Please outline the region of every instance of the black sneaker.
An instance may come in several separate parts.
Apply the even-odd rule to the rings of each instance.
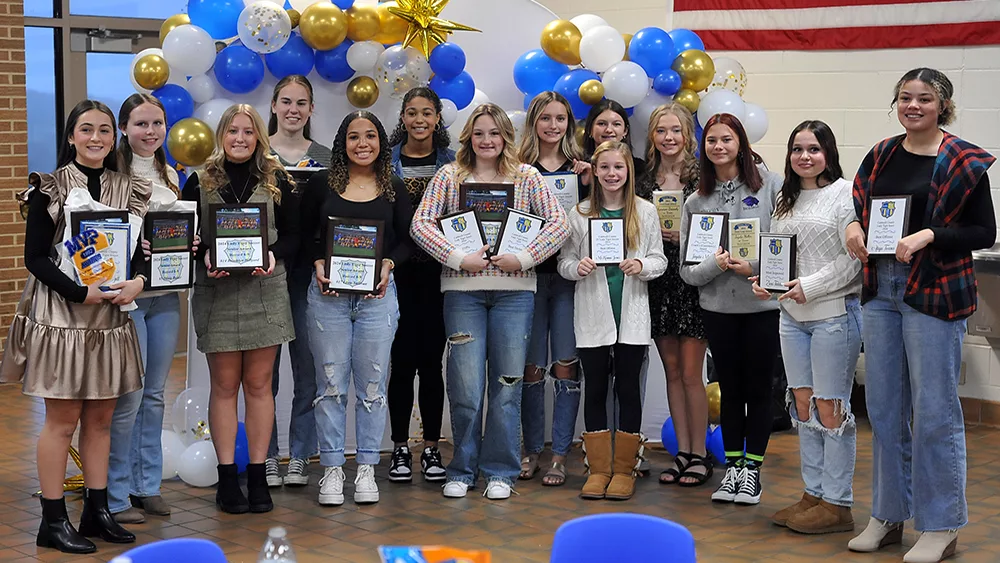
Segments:
[[[760,468],[748,466],[741,469],[741,483],[739,489],[733,501],[737,504],[746,505],[752,505],[759,504],[762,491],[760,483]]]
[[[421,455],[421,466],[423,475],[425,481],[434,482],[444,481],[446,478],[446,470],[441,461],[441,454],[437,447],[425,447]]]
[[[399,446],[394,449],[390,463],[389,480],[393,482],[410,482],[412,478],[411,463],[412,465],[412,456],[407,446]]]
[[[741,487],[742,473],[743,469],[731,465],[727,467],[726,472],[719,487],[711,496],[712,500],[716,502],[733,502]]]

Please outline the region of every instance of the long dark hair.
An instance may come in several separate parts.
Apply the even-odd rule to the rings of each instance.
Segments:
[[[328,181],[330,188],[340,194],[345,192],[349,179],[349,161],[346,148],[346,140],[348,128],[352,122],[358,119],[367,119],[374,125],[378,135],[379,145],[378,155],[372,165],[375,173],[377,187],[380,195],[384,195],[389,202],[395,201],[395,192],[391,182],[392,169],[391,150],[385,130],[379,119],[372,112],[365,110],[357,110],[348,114],[342,121],[332,145],[332,156],[329,171]]]
[[[272,96],[271,104],[272,108],[277,101],[281,90],[286,86],[293,83],[301,85],[307,90],[309,102],[311,106],[314,104],[314,95],[313,88],[309,80],[305,76],[294,74],[283,78],[275,85]],[[277,117],[271,108],[268,126],[268,136],[276,134],[278,129]],[[304,138],[311,141],[311,116],[307,120],[303,128],[303,134]]]
[[[404,96],[397,125],[389,139],[389,147],[404,145],[409,138],[403,120],[403,116],[407,106],[414,98],[424,98],[431,102],[439,119],[438,123],[433,133],[433,147],[437,149],[448,148],[451,143],[450,135],[441,119],[442,103],[438,95],[431,89],[427,87],[417,87],[408,91]]]
[[[785,166],[785,179],[778,198],[774,215],[780,217],[790,213],[801,192],[801,179],[794,171],[791,164],[791,155],[796,135],[802,131],[808,131],[813,133],[824,154],[826,165],[825,169],[820,173],[819,178],[826,180],[827,184],[843,177],[835,135],[827,124],[822,121],[814,120],[806,120],[793,129],[788,139]]]
[[[738,118],[731,114],[723,113],[711,116],[704,127],[704,131],[700,147],[700,175],[699,194],[706,196],[710,195],[714,192],[717,176],[714,164],[709,160],[706,147],[709,129],[718,124],[724,125],[733,130],[737,137],[739,146],[736,162],[739,172],[739,176],[752,193],[756,193],[763,185],[763,181],[755,162],[757,157],[752,150],[745,130]]]
[[[134,93],[124,101],[119,111],[118,122],[124,136],[133,110],[146,103],[153,105],[160,109],[164,117],[164,130],[166,130],[166,114],[164,106],[158,99],[151,95],[143,93]],[[162,145],[154,151],[154,161],[155,167],[165,185],[179,195],[179,191],[167,174],[167,168],[165,152]],[[130,172],[133,158],[133,151],[127,137],[117,145],[117,164],[119,171]]]
[[[113,131],[117,131],[116,119],[111,109],[100,101],[87,99],[80,102],[72,109],[67,118],[57,157],[57,169],[74,162],[76,155],[76,149],[69,141],[81,116],[88,111],[97,110],[108,116],[111,121]],[[104,159],[103,165],[105,169],[117,171],[116,142],[117,136],[115,133],[111,149]]]
[[[600,114],[608,110],[614,111],[621,117],[625,125],[625,133],[624,138],[619,140],[627,145],[631,146],[629,119],[628,115],[624,107],[616,101],[609,99],[602,99],[600,102],[592,107],[587,116],[584,126],[584,138],[583,149],[586,155],[592,155],[596,149],[597,144],[592,135],[592,130],[594,123]]]

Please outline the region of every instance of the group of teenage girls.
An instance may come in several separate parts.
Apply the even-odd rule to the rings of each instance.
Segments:
[[[844,179],[833,131],[821,121],[804,121],[790,133],[783,177],[764,168],[736,116],[712,115],[698,141],[691,113],[675,102],[656,109],[649,121],[645,160],[632,154],[627,111],[611,99],[596,104],[584,123],[584,147],[578,145],[571,107],[560,95],[546,91],[532,100],[520,144],[504,111],[492,103],[476,107],[461,130],[456,154],[441,120],[441,101],[426,87],[408,92],[391,136],[372,112],[356,111],[344,118],[329,150],[310,138],[313,92],[304,76],[285,77],[274,89],[269,127],[250,105],[234,105],[221,116],[214,153],[181,190],[163,152],[166,117],[159,101],[141,93],[128,98],[116,118],[101,102],[83,101],[69,114],[55,173],[30,175],[25,250],[29,279],[4,351],[3,381],[23,381],[24,394],[45,398],[46,414],[37,454],[43,514],[37,544],[83,554],[97,549],[88,536],[126,544],[136,537],[120,525],[171,511],[160,495],[163,387],[177,343],[180,304],[177,292],[150,292],[141,273],[107,291],[79,285],[60,270],[53,249],[63,240],[64,203],[71,188],[87,189],[95,201],[139,215],[182,199],[195,202],[202,218],[211,203],[260,203],[267,206],[269,267],[246,274],[213,269],[209,249],[197,241],[192,311],[198,349],[207,354],[211,376],[210,428],[219,463],[218,508],[230,513],[271,511],[269,487],[308,484],[308,459],[318,453],[323,467],[319,503],[343,504],[347,396],[354,385],[357,448],[354,502],[378,502],[375,473],[388,410],[393,447],[389,480],[412,481],[409,434],[415,377],[423,432],[419,467],[426,481],[443,481],[446,498],[464,497],[483,475],[487,499],[507,499],[517,480],[536,476],[545,440],[545,376],[554,382],[551,458],[542,477],[543,485],[563,485],[582,392],[587,478],[581,497],[630,499],[643,457],[642,394],[650,340],[662,358],[679,451],[659,482],[689,487],[704,484],[714,472],[705,450],[707,407],[702,374],[706,347],[711,347],[721,389],[725,473],[711,500],[756,505],[761,497],[761,470],[771,427],[771,377],[780,350],[788,380],[788,407],[799,433],[803,499],[774,515],[773,522],[802,533],[850,532],[856,427],[850,404],[854,368],[864,337],[875,468],[871,520],[849,549],[870,552],[901,540],[902,523],[913,516],[921,536],[903,561],[938,561],[954,552],[959,528],[966,524],[964,427],[957,389],[965,320],[977,306],[971,251],[992,245],[997,231],[986,172],[994,157],[941,129],[955,117],[954,90],[945,74],[916,68],[898,81],[891,99],[905,133],[882,141],[868,153],[853,184]],[[459,187],[474,182],[514,184],[514,208],[545,218],[542,230],[522,253],[488,256],[488,246],[466,255],[443,236],[436,221],[461,209]],[[685,262],[690,214],[717,212],[759,220],[760,231],[797,234],[797,276],[778,297],[757,284],[757,264],[720,249],[698,263]],[[328,216],[384,221],[382,276],[372,295],[340,294],[326,289],[324,245]],[[894,256],[869,256],[865,244],[872,196],[910,195],[909,224]],[[274,411],[279,346],[288,342],[294,382],[288,469],[279,474]],[[588,225],[592,218],[622,218],[627,255],[619,265],[597,266],[589,256]],[[78,423],[86,489],[79,531],[68,520],[62,493],[66,453]],[[679,231],[664,228],[650,199],[655,190],[682,190],[686,197]],[[250,458],[245,496],[234,463],[238,391],[243,387]],[[580,201],[565,210],[548,187],[545,174],[576,174]],[[455,454],[445,468],[439,449],[446,381]],[[325,167],[298,186],[284,170],[296,166]],[[140,273],[144,252],[137,252],[132,271]]]

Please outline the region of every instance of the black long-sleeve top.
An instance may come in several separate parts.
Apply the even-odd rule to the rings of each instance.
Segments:
[[[320,171],[312,176],[306,186],[302,202],[302,228],[305,233],[319,233],[318,237],[307,236],[305,244],[310,245],[310,249],[303,253],[312,262],[325,259],[328,223],[325,219],[332,216],[356,219],[384,221],[383,257],[391,259],[397,267],[402,264],[413,254],[415,248],[409,234],[413,211],[403,181],[395,176],[391,176],[391,188],[396,196],[391,203],[384,194],[366,202],[356,202],[345,199],[329,187],[329,171]]]
[[[56,226],[47,209],[51,198],[35,189],[29,197],[29,210],[26,225],[24,249],[24,259],[27,270],[38,280],[68,301],[75,303],[84,303],[89,289],[81,285],[61,271],[52,260],[53,244],[56,234]],[[105,170],[86,167],[74,161],[76,168],[86,175],[88,189],[92,198],[96,201],[100,201],[101,189],[101,177]],[[137,245],[130,264],[130,270],[133,276],[142,271],[144,256]],[[137,242],[142,233],[136,233]]]

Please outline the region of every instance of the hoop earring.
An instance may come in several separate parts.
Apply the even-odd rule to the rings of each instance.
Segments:
[[[440,131],[442,128],[442,121],[439,120],[436,125],[434,129],[436,131]]]

